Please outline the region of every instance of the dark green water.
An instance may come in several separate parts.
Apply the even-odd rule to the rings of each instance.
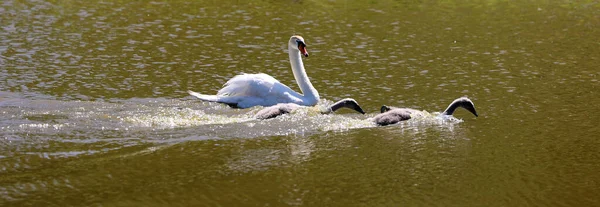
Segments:
[[[596,1],[430,1],[164,1],[0,1],[0,206],[296,206],[600,206],[600,138],[598,130],[600,102],[600,4]],[[219,104],[203,103],[187,94],[188,89],[213,95],[229,78],[241,73],[268,73],[297,91],[286,53],[286,42],[293,33],[304,36],[311,56],[304,59],[306,71],[326,104],[347,97],[355,98],[369,114],[362,115],[343,110],[333,115],[320,115],[309,109],[265,122],[251,119],[260,108],[237,110]],[[454,114],[460,120],[427,119],[410,121],[387,127],[376,127],[367,119],[376,115],[381,104],[431,111],[442,111],[453,99],[466,95],[474,101],[480,116],[476,118],[461,109]]]

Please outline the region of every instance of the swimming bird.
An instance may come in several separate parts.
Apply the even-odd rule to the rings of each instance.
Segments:
[[[270,106],[282,103],[291,103],[304,106],[313,106],[317,104],[320,99],[318,92],[313,86],[310,81],[305,70],[301,57],[302,56],[308,57],[305,40],[301,36],[295,35],[289,39],[288,44],[289,57],[293,74],[302,94],[296,92],[269,75],[263,73],[253,74],[244,74],[238,75],[226,82],[223,88],[218,91],[216,95],[205,95],[192,91],[188,91],[189,94],[205,101],[223,103],[235,108],[247,108],[255,106]]]
[[[408,108],[401,108],[389,107],[384,104],[381,108],[381,113],[374,117],[373,116],[373,121],[378,125],[383,126],[397,123],[401,121],[407,120],[417,116],[423,116],[425,112],[419,110]],[[478,117],[476,110],[472,101],[466,97],[462,97],[454,100],[440,115],[452,115],[457,108],[460,107],[464,108]]]
[[[263,109],[258,112],[255,116],[255,118],[263,120],[263,119],[267,119],[274,118],[281,115],[285,114],[290,113],[294,110],[303,106],[293,103],[280,103]],[[347,108],[352,109],[362,114],[366,114],[363,110],[355,100],[350,98],[346,98],[339,101],[330,106],[325,110],[320,112],[323,114],[328,114],[336,111],[341,108]]]

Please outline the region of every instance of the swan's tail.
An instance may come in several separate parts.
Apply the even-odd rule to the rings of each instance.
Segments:
[[[188,93],[193,96],[198,98],[201,100],[205,101],[223,103],[229,105],[230,107],[237,108],[237,102],[240,100],[235,100],[239,98],[233,97],[224,96],[214,95],[206,95],[202,94],[189,90],[188,89]]]

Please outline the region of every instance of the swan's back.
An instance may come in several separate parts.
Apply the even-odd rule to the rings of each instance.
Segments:
[[[409,108],[398,108],[383,106],[382,109],[382,113],[375,116],[373,119],[375,123],[381,126],[387,126],[385,125],[395,124],[401,121],[403,121],[420,116],[424,116],[424,112],[422,111],[417,110]]]
[[[271,76],[263,73],[257,74],[243,74],[235,76],[226,83],[224,88],[220,89],[217,94],[223,102],[232,102],[236,103],[236,106],[240,108],[246,108],[258,105],[265,106],[271,106],[280,103],[295,103],[299,104],[303,101],[298,98],[300,95]]]
[[[219,96],[254,96],[259,97],[266,96],[273,88],[275,84],[279,83],[279,81],[269,75],[262,73],[257,74],[245,74],[237,75],[224,84],[224,88],[220,89],[217,94]]]
[[[411,110],[406,110],[402,108],[401,109],[395,108],[397,109],[392,109],[383,113],[379,114],[373,118],[374,121],[377,125],[384,126],[397,123],[401,121],[407,120],[411,118]]]
[[[294,110],[301,106],[298,105],[293,103],[281,103],[273,106],[267,107],[259,111],[255,116],[255,118],[260,119],[268,119],[276,117],[285,114],[290,113]]]

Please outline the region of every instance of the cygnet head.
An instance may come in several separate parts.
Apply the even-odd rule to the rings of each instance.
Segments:
[[[476,111],[474,104],[469,98],[465,97],[460,97],[462,98],[455,99],[448,107],[443,113],[444,114],[448,115],[452,115],[454,112],[456,108],[460,107],[465,109],[473,114],[477,117],[478,117],[478,113]]]
[[[351,98],[345,98],[333,104],[325,111],[322,112],[326,114],[329,113],[334,112],[340,109],[341,108],[346,108],[354,110],[362,114],[365,114],[364,110],[362,109],[358,103],[358,102]]]
[[[336,103],[339,103],[344,107],[355,110],[356,111],[362,114],[365,114],[364,110],[362,109],[358,103],[358,102],[351,98],[346,98]]]
[[[392,109],[391,108],[385,105],[382,105],[381,110],[380,108],[380,113],[383,113],[388,111]]]
[[[290,38],[288,45],[289,48],[293,48],[298,50],[303,56],[308,57],[309,55],[306,49],[306,45],[304,40],[303,37],[302,37],[298,35],[295,35]]]

